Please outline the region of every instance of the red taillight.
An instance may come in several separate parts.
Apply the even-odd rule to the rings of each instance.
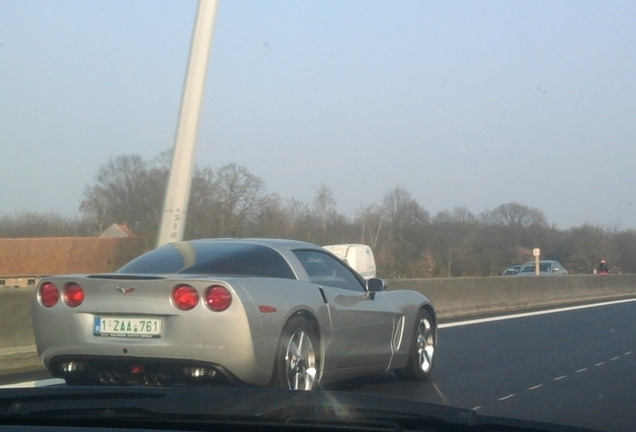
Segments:
[[[232,300],[232,296],[228,289],[224,287],[218,285],[209,287],[206,292],[206,303],[209,308],[214,311],[219,312],[223,311],[229,308],[231,304]]]
[[[53,283],[47,282],[41,285],[39,294],[41,303],[46,307],[51,307],[55,305],[58,301],[60,297],[60,293],[56,286]]]
[[[176,307],[182,310],[189,310],[193,308],[198,304],[199,300],[199,296],[197,291],[192,287],[188,285],[179,285],[174,288],[173,293],[173,301]]]
[[[67,305],[71,307],[76,307],[80,305],[84,301],[85,297],[85,293],[82,287],[76,283],[69,283],[64,290],[64,300]]]

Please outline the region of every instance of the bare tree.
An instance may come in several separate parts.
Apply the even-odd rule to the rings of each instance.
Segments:
[[[612,242],[610,240],[611,234],[609,231],[598,226],[585,225],[568,230],[568,235],[566,240],[568,244],[569,256],[563,264],[570,270],[577,273],[592,273],[602,258],[611,262],[615,260]]]
[[[86,187],[83,199],[80,205],[80,211],[94,220],[97,230],[101,231],[114,222],[127,224],[135,233],[146,237],[150,242],[155,240],[167,179],[167,171],[161,168],[152,167],[138,155],[133,154],[112,158],[98,169],[96,184]]]
[[[610,272],[615,273],[623,272],[624,273],[636,273],[636,260],[633,259],[636,257],[636,230],[626,230],[628,231],[617,232],[612,235],[613,250],[615,254],[612,258],[607,257],[609,260]]]
[[[296,199],[291,199],[285,202],[285,209],[289,216],[292,229],[290,237],[296,239],[311,242],[319,242],[321,238],[320,233],[320,225],[319,221],[311,210],[308,204]]]
[[[385,221],[382,210],[376,203],[359,210],[355,221],[359,228],[360,238],[360,243],[370,245],[374,250],[382,247],[380,246],[384,244],[390,239],[385,235],[389,233],[385,228]],[[381,242],[381,238],[385,239]]]
[[[184,236],[186,239],[201,238],[210,238],[220,235],[213,210],[218,206],[220,201],[219,190],[214,171],[208,167],[201,169],[197,167],[194,170],[190,193],[187,217]]]
[[[428,212],[422,208],[418,202],[414,200],[406,189],[398,187],[384,195],[382,203],[383,214],[389,229],[389,239],[386,244],[387,250],[381,250],[380,256],[391,257],[387,262],[379,261],[378,266],[387,276],[396,277],[410,277],[416,273],[416,264],[422,252],[426,249],[427,233],[430,224]],[[390,262],[392,267],[384,265]]]
[[[323,233],[323,242],[326,241],[327,233],[327,220],[335,214],[336,202],[333,196],[333,190],[323,183],[316,192],[316,196],[314,199],[313,204],[317,217],[320,219]]]
[[[439,262],[438,270],[439,274],[447,277],[456,276],[464,276],[475,271],[477,266],[476,255],[473,250],[477,220],[475,216],[465,207],[455,207],[452,212],[446,210],[438,212],[432,222],[433,226],[432,235]]]
[[[34,212],[24,212],[13,215],[5,215],[0,217],[0,238],[7,238],[57,237],[76,236],[87,236],[93,234],[90,221],[79,217],[67,217],[51,212],[44,213]]]
[[[441,211],[431,220],[427,211],[402,187],[394,188],[385,194],[380,204],[374,204],[361,208],[353,221],[338,212],[332,189],[323,183],[316,191],[316,196],[310,204],[294,199],[284,201],[277,195],[266,195],[263,181],[238,164],[228,164],[217,170],[208,167],[195,169],[186,226],[186,238],[248,235],[293,238],[320,244],[361,242],[372,246],[378,262],[378,273],[383,277],[408,277],[494,275],[507,266],[528,260],[532,248],[541,247],[542,257],[560,260],[573,273],[589,273],[601,258],[608,259],[616,271],[636,271],[633,257],[636,253],[636,231],[612,233],[602,228],[586,225],[563,231],[548,225],[547,219],[541,210],[514,202],[503,204],[476,216],[463,206]],[[157,233],[171,156],[168,150],[149,162],[136,155],[126,155],[111,159],[99,168],[95,184],[86,187],[80,209],[83,219],[67,219],[54,214],[24,214],[14,217],[0,216],[0,236],[93,235],[100,232],[113,222],[125,222],[139,235],[147,237],[149,245],[153,245]]]
[[[220,235],[238,236],[246,228],[246,224],[251,218],[255,217],[260,209],[267,202],[264,193],[264,183],[260,178],[248,172],[246,168],[235,163],[231,163],[220,168],[216,175],[219,202],[217,207],[212,212],[217,222]]]
[[[259,237],[265,237],[286,238],[291,237],[293,226],[292,216],[288,211],[282,199],[277,195],[269,195],[265,201],[264,205],[261,206],[255,218],[254,223],[249,234],[250,236]]]
[[[547,219],[541,210],[523,205],[515,202],[500,205],[492,210],[483,212],[481,215],[483,222],[489,225],[520,226],[526,227],[537,226],[548,227]]]
[[[382,202],[382,207],[385,213],[385,217],[391,228],[394,235],[401,239],[407,232],[412,227],[428,223],[429,219],[428,212],[422,208],[420,204],[412,198],[411,194],[405,189],[401,187],[397,187],[384,195]]]

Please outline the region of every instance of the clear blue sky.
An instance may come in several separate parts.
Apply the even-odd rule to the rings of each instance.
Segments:
[[[540,209],[561,229],[586,223],[623,229],[636,227],[636,2],[630,1],[326,1],[220,1],[196,156],[197,164],[216,168],[234,161],[264,180],[268,192],[310,203],[322,182],[333,188],[339,211],[352,216],[359,207],[380,202],[385,192],[402,185],[431,213],[461,205],[476,213],[513,200]],[[0,5],[0,212],[40,211],[76,215],[84,187],[94,182],[97,168],[111,157],[135,152],[148,159],[173,146],[182,89],[197,3],[193,1],[65,1],[1,0]]]

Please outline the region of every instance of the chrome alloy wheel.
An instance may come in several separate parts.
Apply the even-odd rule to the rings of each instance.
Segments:
[[[294,390],[312,390],[314,386],[316,375],[316,355],[313,344],[309,335],[303,328],[298,328],[291,336],[287,345],[285,357],[287,384],[288,388]]]
[[[423,372],[427,373],[432,369],[435,346],[434,347],[434,332],[430,322],[425,315],[419,322],[418,325],[416,337],[416,346],[418,357],[418,362],[419,366]]]

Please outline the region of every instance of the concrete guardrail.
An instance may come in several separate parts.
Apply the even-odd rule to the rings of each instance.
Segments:
[[[5,375],[11,373],[37,369],[43,367],[36,352],[31,315],[31,303],[34,293],[34,288],[2,288],[0,292],[0,374]]]
[[[588,302],[636,297],[636,273],[626,275],[577,275],[546,277],[502,277],[410,279],[388,280],[389,290],[409,289],[419,291],[428,297],[433,303],[441,320],[468,317],[483,314],[508,312],[568,305]],[[31,317],[31,302],[35,289],[21,289],[3,288],[0,292],[0,374],[5,375],[10,373],[43,368],[35,350]]]

